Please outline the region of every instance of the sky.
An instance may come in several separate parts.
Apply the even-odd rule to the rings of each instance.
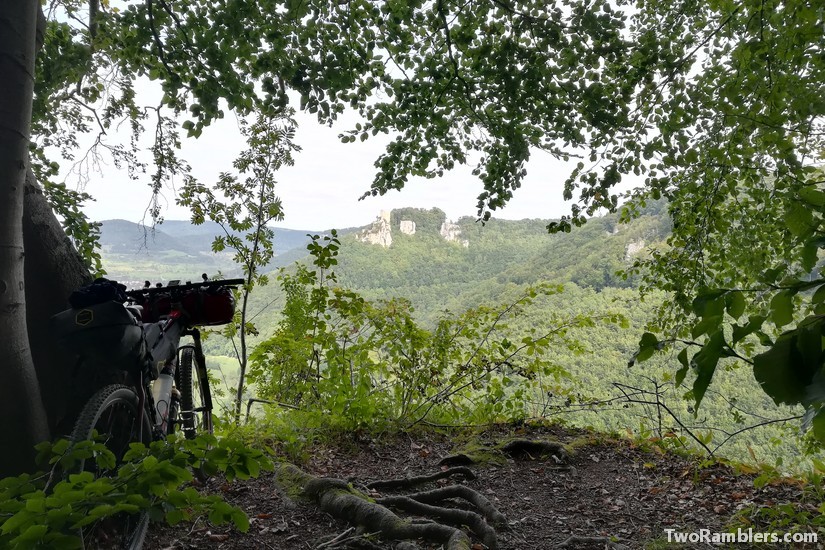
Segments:
[[[319,124],[313,115],[297,113],[299,127],[296,140],[303,150],[295,158],[295,166],[282,169],[278,176],[277,193],[281,196],[286,218],[276,226],[295,229],[316,230],[367,225],[382,211],[400,207],[441,208],[452,221],[464,215],[476,216],[476,198],[482,190],[481,182],[471,174],[472,167],[461,167],[435,180],[414,179],[401,191],[392,191],[381,197],[358,198],[370,187],[375,171],[373,164],[383,150],[385,142],[379,137],[342,145],[337,135],[354,125],[354,118],[330,128]],[[536,151],[530,161],[526,180],[506,208],[495,213],[495,217],[508,219],[553,218],[569,212],[569,205],[562,201],[562,187],[573,166],[554,159],[544,152]],[[87,204],[84,210],[91,220],[122,219],[137,222],[143,221],[150,196],[147,174],[144,183],[131,181],[110,163],[103,163],[99,170],[91,173],[85,188],[96,200]],[[237,127],[237,122],[231,115],[207,128],[198,139],[183,139],[182,156],[190,163],[194,176],[204,183],[215,182],[220,172],[231,170],[233,160],[246,144]],[[162,214],[165,219],[188,219],[189,211],[176,205],[174,188],[170,185],[163,191]],[[66,182],[75,188],[75,183],[71,177]]]

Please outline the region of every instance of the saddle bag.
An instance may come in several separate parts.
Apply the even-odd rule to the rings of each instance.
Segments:
[[[51,327],[60,344],[77,354],[87,361],[105,368],[117,368],[127,370],[142,368],[147,355],[143,327],[134,313],[121,303],[113,300],[77,308],[71,308],[51,317]]]

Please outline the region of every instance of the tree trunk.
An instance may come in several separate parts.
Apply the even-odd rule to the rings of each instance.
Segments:
[[[4,451],[0,453],[0,475],[8,475],[31,468],[34,451],[33,445],[50,437],[29,343],[25,300],[23,218],[24,188],[27,169],[34,80],[34,66],[39,2],[35,0],[0,1],[0,71],[5,81],[0,88],[0,325],[5,329],[0,341],[0,357],[3,379],[0,385],[0,441]]]
[[[65,420],[72,421],[72,410],[83,405],[69,402],[71,396],[83,396],[89,394],[91,390],[77,387],[85,380],[73,380],[76,358],[57,346],[49,330],[49,318],[68,307],[68,298],[72,291],[91,282],[91,276],[88,269],[60,225],[34,177],[33,172],[28,171],[25,190],[23,226],[24,244],[26,252],[25,266],[26,307],[29,339],[34,363],[51,432],[56,435],[66,435],[72,426],[60,423]]]

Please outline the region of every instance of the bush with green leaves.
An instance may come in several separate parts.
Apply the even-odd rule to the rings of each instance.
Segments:
[[[44,442],[38,446],[39,462],[49,466],[49,470],[0,479],[0,547],[14,549],[69,549],[84,548],[79,529],[119,514],[137,514],[146,512],[152,520],[173,524],[202,515],[215,525],[230,522],[244,532],[249,528],[248,518],[242,510],[225,502],[220,496],[202,494],[188,483],[194,478],[190,468],[198,468],[207,475],[221,473],[228,479],[256,477],[263,470],[272,470],[272,463],[261,451],[248,447],[236,440],[202,435],[192,440],[171,436],[167,440],[154,442],[148,447],[134,442],[120,464],[102,441],[91,440],[74,443],[62,439],[54,443]],[[91,471],[83,471],[82,464],[92,460],[104,474],[96,477]]]
[[[424,328],[416,319],[410,302],[400,297],[370,301],[353,291],[335,286],[337,279],[332,267],[337,263],[338,241],[334,234],[326,237],[314,236],[309,248],[314,268],[298,265],[292,273],[282,272],[279,278],[286,297],[283,316],[272,337],[260,343],[251,355],[250,381],[255,382],[259,397],[293,407],[318,410],[350,430],[375,424],[376,419],[408,427],[425,419],[454,422],[482,421],[521,418],[528,414],[532,396],[566,392],[560,381],[567,373],[547,352],[556,347],[576,352],[582,349],[579,341],[569,336],[570,329],[594,326],[597,320],[623,324],[623,316],[611,312],[597,317],[589,312],[543,315],[540,324],[516,330],[509,324],[524,314],[538,298],[561,293],[561,285],[540,284],[524,288],[500,306],[477,306],[460,314],[444,313],[433,328]]]

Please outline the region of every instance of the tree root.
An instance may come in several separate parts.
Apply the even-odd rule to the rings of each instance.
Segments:
[[[417,501],[430,504],[452,498],[459,498],[469,502],[474,505],[485,518],[494,526],[500,528],[507,528],[508,524],[506,517],[485,497],[478,492],[462,485],[454,485],[429,491],[417,493],[409,497]]]
[[[506,518],[483,496],[471,489],[463,486],[452,486],[407,496],[386,497],[373,501],[340,479],[316,477],[306,473],[293,465],[284,463],[276,469],[276,484],[290,496],[309,500],[315,503],[324,511],[335,517],[357,525],[367,531],[378,533],[384,538],[398,540],[408,540],[422,539],[444,545],[447,550],[471,550],[471,539],[462,529],[435,522],[418,522],[398,516],[386,506],[390,506],[457,525],[466,525],[490,549],[497,548],[496,532],[486,521],[499,525],[506,525]],[[371,483],[368,487],[397,487],[406,488],[459,474],[472,479],[476,476],[466,468],[458,468],[429,476]],[[449,498],[460,498],[473,504],[481,513],[432,505]],[[415,547],[406,543],[406,548]]]
[[[382,480],[376,481],[366,484],[366,488],[375,490],[388,489],[407,489],[425,484],[430,482],[448,478],[454,475],[461,475],[470,480],[476,479],[475,475],[469,468],[463,467],[455,467],[432,474],[432,475],[390,480]]]
[[[482,516],[474,512],[458,509],[440,507],[427,504],[406,496],[393,496],[377,499],[376,503],[382,505],[399,509],[419,515],[433,517],[454,525],[467,525],[473,533],[481,539],[484,545],[493,550],[498,549],[496,533],[493,528],[488,525]]]

